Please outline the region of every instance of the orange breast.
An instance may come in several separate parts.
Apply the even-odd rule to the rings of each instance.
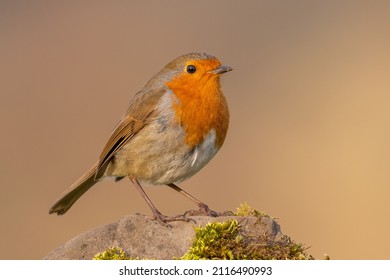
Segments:
[[[192,148],[201,143],[206,135],[214,128],[216,135],[215,145],[220,149],[225,139],[227,133],[229,122],[229,113],[226,100],[221,90],[219,75],[215,75],[207,73],[200,73],[198,77],[187,74],[180,75],[166,84],[173,92],[177,98],[173,98],[172,108],[175,113],[175,119],[184,127],[186,134],[186,143]]]

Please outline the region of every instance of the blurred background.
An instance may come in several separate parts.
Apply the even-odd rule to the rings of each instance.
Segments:
[[[215,210],[233,210],[244,202],[279,219],[284,233],[309,247],[309,253],[321,260],[326,253],[333,259],[390,259],[390,204],[390,109],[390,1],[314,1],[310,0],[280,1],[157,1],[0,1],[0,150],[1,154],[0,183],[0,259],[40,259],[53,249],[79,234],[98,226],[117,221],[125,215],[139,212],[150,216],[150,210],[129,181],[99,183],[78,201],[65,216],[48,215],[49,207],[60,194],[96,161],[106,140],[132,98],[148,79],[174,58],[188,52],[199,51],[215,54],[223,63],[233,67],[234,71],[223,76],[222,83],[231,110],[231,124],[227,139],[221,151],[203,170],[180,186],[208,204]],[[160,211],[167,215],[179,214],[195,206],[186,199],[165,187],[147,187],[146,190]]]

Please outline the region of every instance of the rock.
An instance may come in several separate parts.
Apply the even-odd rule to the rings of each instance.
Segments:
[[[194,227],[203,226],[209,222],[220,222],[235,218],[241,225],[240,231],[244,231],[246,235],[258,235],[266,234],[272,238],[279,239],[282,235],[279,225],[272,218],[266,217],[261,217],[260,223],[258,218],[253,216],[245,217],[236,216],[208,217],[201,216],[191,217],[197,223],[178,221],[164,225],[145,216],[140,214],[126,216],[115,223],[102,226],[79,235],[54,250],[44,258],[48,260],[71,259],[85,259],[90,260],[98,253],[106,250],[111,247],[118,247],[124,250],[129,258],[152,259],[174,259],[183,256],[191,245],[195,237],[195,232]]]

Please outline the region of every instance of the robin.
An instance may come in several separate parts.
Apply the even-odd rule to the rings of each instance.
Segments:
[[[205,53],[191,53],[179,57],[167,64],[164,68],[148,81],[144,87],[136,94],[125,114],[114,129],[104,147],[98,161],[82,176],[63,193],[50,209],[49,213],[64,214],[87,191],[96,183],[101,180],[109,178],[118,181],[125,177],[129,178],[151,209],[154,218],[162,222],[167,222],[177,220],[186,220],[186,215],[203,214],[213,216],[219,215],[203,203],[180,188],[175,184],[190,177],[196,173],[209,162],[223,145],[227,133],[229,122],[229,113],[227,103],[221,89],[220,80],[220,74],[231,71],[231,67],[222,65],[216,57]],[[197,204],[200,210],[187,211],[184,215],[169,217],[161,214],[153,204],[141,186],[140,182],[156,185],[166,185],[182,194]]]

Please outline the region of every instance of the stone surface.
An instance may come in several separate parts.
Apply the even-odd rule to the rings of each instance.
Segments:
[[[197,222],[182,222],[184,221],[170,222],[168,226],[152,220],[145,216],[138,214],[134,214],[122,218],[118,222],[102,226],[84,233],[80,234],[54,250],[47,255],[44,259],[92,259],[95,254],[104,251],[110,247],[119,247],[125,251],[128,256],[132,258],[151,259],[172,259],[180,257],[185,254],[191,245],[195,235],[194,226],[202,226],[209,222],[220,221],[225,221],[229,219],[235,219],[239,221],[241,225],[241,229],[247,234],[259,235],[265,233],[278,239],[282,234],[279,226],[273,219],[266,217],[262,217],[261,222],[255,217],[241,217],[237,216],[211,217],[206,217],[202,216],[190,217]]]

